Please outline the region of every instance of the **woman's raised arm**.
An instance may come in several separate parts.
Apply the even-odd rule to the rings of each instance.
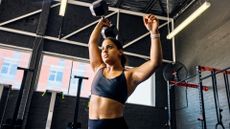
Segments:
[[[97,25],[95,27],[90,36],[88,46],[89,50],[89,54],[90,64],[93,70],[94,71],[96,71],[102,64],[103,66],[103,63],[100,52],[98,44],[100,37],[101,31],[104,26],[109,26],[110,24],[110,23],[108,19],[101,19]]]
[[[159,22],[157,18],[154,15],[150,14],[149,14],[145,16],[144,15],[143,19],[145,27],[150,31],[151,44],[150,53],[150,60],[146,62],[140,66],[133,69],[132,75],[133,81],[138,84],[150,77],[155,71],[157,67],[161,64],[162,60],[162,51],[160,39],[160,35],[158,29]]]

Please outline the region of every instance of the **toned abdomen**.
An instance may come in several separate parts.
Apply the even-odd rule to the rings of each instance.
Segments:
[[[90,101],[89,104],[89,118],[92,119],[105,119],[114,118],[118,118],[123,116],[124,105],[123,104],[116,101],[108,98],[102,97],[95,95],[91,95]]]

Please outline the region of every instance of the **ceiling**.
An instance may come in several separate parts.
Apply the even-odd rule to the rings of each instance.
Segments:
[[[147,13],[151,13],[162,16],[167,16],[167,11],[169,15],[171,17],[172,17],[179,13],[179,12],[192,2],[197,1],[195,0],[104,0],[112,7],[113,7],[130,10],[133,11]],[[91,0],[78,0],[84,2],[90,3],[94,2]]]
[[[88,38],[93,28],[99,19],[98,17],[93,17],[88,8],[95,0],[68,0],[69,4],[65,16],[63,23],[58,15],[60,2],[59,0],[19,0],[18,3],[13,0],[5,0],[0,7],[0,23],[0,30],[4,32],[10,32],[19,35],[15,35],[15,39],[21,35],[26,36],[30,38],[36,36],[36,30],[39,23],[41,8],[42,3],[50,3],[46,1],[53,1],[47,25],[46,34],[43,38],[53,43],[46,44],[49,45],[54,45],[51,47],[45,47],[45,50],[51,52],[77,56],[83,58],[87,58],[87,48]],[[165,39],[166,35],[168,32],[167,13],[167,9],[171,18],[176,16],[189,5],[196,0],[104,0],[111,6],[109,7],[119,8],[119,16],[117,9],[111,10],[107,16],[116,25],[118,25],[119,31],[119,38],[124,44],[124,50],[132,67],[140,64],[144,61],[149,58],[150,43],[149,32],[144,28],[142,16],[145,13],[152,13],[159,16],[164,16],[160,20],[160,26],[159,28],[161,32],[162,48],[165,52],[163,61],[170,62],[173,60],[171,42]],[[83,52],[76,53],[76,49],[63,52],[63,47],[67,48],[70,44],[80,48],[85,51]],[[29,40],[27,44],[24,40],[20,46],[31,45]],[[9,42],[8,40],[14,40],[14,38],[6,38],[4,42]],[[62,38],[58,38],[60,33],[60,26],[62,26],[61,31]],[[11,42],[16,44],[19,46],[18,40]],[[22,6],[23,2],[26,3],[25,6]],[[125,13],[127,9],[130,13]],[[59,44],[61,48],[56,48]],[[75,22],[80,20],[81,18],[81,22]],[[69,49],[73,49],[72,45]],[[12,12],[18,12],[13,14]],[[82,12],[80,13],[74,13],[76,12]]]

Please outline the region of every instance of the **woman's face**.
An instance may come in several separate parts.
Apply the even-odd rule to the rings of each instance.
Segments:
[[[104,62],[105,63],[111,64],[117,61],[120,61],[120,57],[122,54],[122,50],[119,50],[116,46],[111,40],[107,39],[105,39],[102,43],[102,48],[101,55],[102,59]]]

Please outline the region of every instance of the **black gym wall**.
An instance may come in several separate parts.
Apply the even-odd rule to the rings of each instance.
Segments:
[[[162,77],[162,67],[156,71],[156,107],[152,107],[130,104],[126,104],[125,114],[125,118],[131,129],[152,129],[154,128],[159,129],[166,128],[167,124],[167,111],[166,109],[167,103],[166,84]],[[50,99],[50,95],[43,96],[38,92],[34,92],[32,96],[30,108],[26,113],[28,113],[28,118],[27,120],[26,129],[44,129],[45,127]],[[41,8],[42,2],[38,0],[34,1],[20,0],[15,1],[13,0],[3,0],[0,7],[0,22],[3,22]],[[63,25],[63,34],[67,34],[84,25],[98,18],[91,17],[91,15],[88,8],[80,7],[76,8],[70,4],[68,7],[69,13],[66,14]],[[52,125],[52,129],[63,129],[68,122],[72,121],[74,108],[75,98],[67,95],[63,101],[59,96],[56,102],[54,117]],[[77,57],[88,58],[88,51],[86,47],[83,47],[72,44],[68,44],[60,42],[45,39],[44,42],[44,51],[52,52]],[[142,23],[142,18],[140,17],[125,15],[121,15],[124,24],[125,23],[130,26],[121,25],[121,31],[124,31],[122,38],[124,42],[132,40],[137,35],[146,31]],[[0,31],[0,43],[10,45],[28,48],[33,48],[33,44],[34,37],[4,31]],[[37,14],[32,16],[3,26],[32,32],[36,32],[40,14]],[[58,9],[60,8],[52,8],[49,17],[46,31],[46,35],[57,37],[60,24],[60,17],[57,17]],[[164,59],[168,59],[171,60],[171,45],[165,38],[167,28],[161,28],[161,39],[163,47]],[[87,106],[88,99],[82,98],[80,105],[80,111],[79,118],[83,125],[83,129],[87,128]],[[19,91],[12,91],[10,94],[9,102],[7,106],[7,113],[5,117],[5,120],[12,117],[12,112],[15,106],[15,102]],[[136,51],[145,54],[146,51],[142,50],[144,45],[149,49],[149,44],[142,44],[150,42],[148,37],[141,42],[136,43],[134,46],[126,48],[128,50],[133,49],[134,53]],[[71,39],[87,43],[89,35],[93,28],[92,26],[86,31],[84,31],[78,35],[70,37]],[[144,59],[128,56],[128,64],[131,66],[136,66],[144,62]],[[141,22],[141,24],[137,24],[135,23],[129,24],[129,21],[134,21]],[[111,17],[111,19],[115,23],[115,16]],[[79,22],[79,25],[74,23]],[[77,12],[79,13],[72,13]]]
[[[181,62],[186,65],[189,70],[190,75],[195,74],[195,66],[197,65],[214,67],[215,68],[223,69],[230,66],[230,13],[228,5],[230,5],[230,0],[224,0],[218,1],[214,0],[210,0],[211,6],[199,17],[189,25],[181,32],[176,36],[176,50],[177,60]],[[177,129],[197,129],[201,128],[201,123],[197,120],[200,116],[200,112],[199,95],[197,89],[187,88],[187,94],[188,98],[186,101],[186,89],[177,87],[175,88],[176,102],[176,113]],[[211,79],[204,80],[204,85],[209,86],[209,90],[204,92],[205,112],[206,110],[207,127],[209,129],[214,129],[217,122],[215,107],[214,105],[213,90],[211,86]],[[223,76],[221,73],[218,77],[218,90],[220,101],[221,108],[223,109],[222,116],[223,114],[223,121],[225,128],[229,128],[230,116],[226,97],[226,93],[223,80]],[[191,6],[191,8],[176,19],[176,26],[178,25],[186,18],[196,9],[203,3],[201,2],[197,2]],[[195,81],[194,77],[193,79],[189,81]],[[185,105],[188,101],[188,106]]]
[[[130,129],[139,129],[141,128],[150,129],[154,128],[159,129],[166,128],[167,118],[167,113],[163,107],[155,107],[143,106],[131,104],[126,104],[125,108],[125,112],[124,116]],[[52,95],[48,93],[44,95],[40,92],[34,92],[32,99],[27,122],[26,129],[44,129],[46,125],[47,118],[50,100]],[[58,94],[55,105],[54,111],[51,128],[54,129],[61,129],[66,128],[69,122],[73,122],[75,107],[75,97],[66,96],[62,99],[61,94]],[[88,107],[88,99],[84,98],[80,98],[79,115],[78,119],[82,125],[82,129],[87,129]],[[12,117],[14,111],[14,107],[18,93],[18,91],[11,91],[7,105],[7,109],[4,118],[5,120]],[[5,90],[3,94],[7,94],[8,90]]]

